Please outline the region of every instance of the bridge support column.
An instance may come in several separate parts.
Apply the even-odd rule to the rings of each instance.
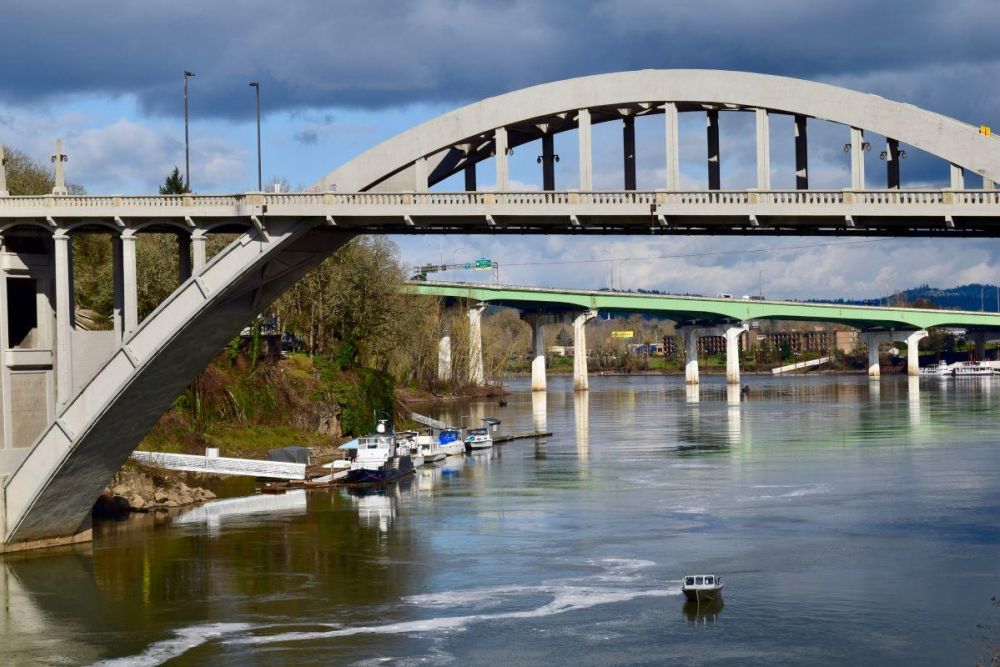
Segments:
[[[508,148],[508,137],[506,127],[501,127],[494,130],[494,141],[496,176],[496,190],[503,193],[509,189]]]
[[[721,189],[721,174],[720,151],[719,124],[719,111],[716,109],[710,109],[706,112],[707,122],[707,152],[708,174],[708,186],[709,190],[717,190]]]
[[[919,341],[925,338],[929,335],[925,329],[907,334],[905,340],[907,347],[907,374],[912,377],[919,375]]]
[[[592,171],[591,115],[588,109],[579,109],[578,114],[579,162],[579,189],[585,192],[593,190]]]
[[[694,327],[683,327],[682,332],[685,349],[685,380],[687,385],[695,385],[699,384],[698,348],[698,330]]]
[[[986,332],[981,330],[973,331],[974,353],[973,360],[978,361],[985,360],[985,350]]]
[[[851,127],[850,131],[851,140],[850,144],[851,150],[851,188],[854,190],[861,190],[865,189],[864,157],[863,150],[863,129]]]
[[[126,337],[137,329],[138,325],[137,277],[136,260],[136,240],[135,231],[127,230],[121,233],[121,248],[122,252],[121,261],[123,320],[123,337]]]
[[[879,345],[889,339],[887,333],[883,332],[862,332],[860,335],[861,340],[865,343],[868,351],[868,376],[871,378],[880,378]]]
[[[0,197],[9,197],[9,191],[7,190],[6,171],[6,160],[3,146],[0,144]]]
[[[806,116],[800,115],[794,115],[795,139],[795,151],[796,189],[803,190],[808,189],[808,159],[807,120]]]
[[[70,234],[61,228],[53,234],[55,267],[54,276],[55,283],[56,355],[56,388],[57,404],[61,406],[66,403],[72,394],[72,335],[74,327],[74,316],[72,298],[71,256],[72,250]]]
[[[742,323],[738,326],[730,326],[725,329],[726,351],[727,377],[727,384],[732,385],[740,385],[740,371],[739,360],[740,356],[739,345],[739,338],[741,334],[748,330],[748,324]]]
[[[667,189],[672,190],[678,190],[680,186],[679,128],[677,107],[675,103],[666,103],[664,107],[665,129]]]
[[[631,115],[626,115],[623,119],[623,156],[624,178],[624,189],[628,191],[634,191],[636,188],[636,180],[635,117]]]
[[[900,183],[899,143],[898,140],[887,138],[886,156],[887,178],[887,189],[900,189]]]
[[[755,109],[756,133],[757,175],[757,188],[761,190],[770,190],[770,153],[769,130],[769,119],[767,109]]]
[[[587,322],[597,317],[599,313],[595,310],[588,310],[577,316],[573,321],[574,333],[574,389],[578,391],[584,391],[589,390],[588,364],[585,326]]]
[[[533,392],[543,392],[547,390],[546,381],[546,364],[544,344],[544,333],[543,326],[545,323],[542,316],[538,314],[534,314],[529,319],[532,329],[532,344],[531,387]]]
[[[468,310],[469,324],[469,368],[468,379],[470,384],[477,386],[485,386],[485,378],[482,349],[481,316],[486,307],[482,302],[475,305]]]
[[[206,246],[207,240],[206,233],[202,230],[196,230],[191,235],[192,259],[192,269],[194,274],[200,273],[207,263],[207,257]]]
[[[953,190],[960,190],[965,188],[964,177],[964,168],[955,164],[950,164],[950,188]]]
[[[438,364],[437,373],[438,381],[443,384],[449,383],[452,378],[452,349],[450,328],[446,325],[442,333],[438,346]]]
[[[182,283],[191,277],[192,273],[191,248],[191,238],[188,233],[182,232],[177,235],[178,257],[178,272],[179,282]]]

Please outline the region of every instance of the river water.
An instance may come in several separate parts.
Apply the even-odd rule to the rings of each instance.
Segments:
[[[985,642],[1000,643],[1000,612],[989,600],[1000,593],[1000,380],[943,381],[830,377],[745,380],[752,392],[742,400],[711,377],[692,395],[676,377],[593,378],[591,391],[574,395],[570,378],[551,378],[549,393],[534,395],[518,380],[504,409],[493,402],[456,404],[435,414],[452,422],[496,415],[503,431],[552,430],[550,438],[514,442],[419,472],[413,480],[384,493],[354,494],[342,489],[222,501],[170,517],[141,517],[97,526],[94,544],[74,551],[7,559],[0,566],[0,664],[263,664],[598,665],[618,664],[737,665],[973,665],[986,654]],[[695,572],[718,573],[726,583],[724,607],[693,610],[682,602],[679,578]]]

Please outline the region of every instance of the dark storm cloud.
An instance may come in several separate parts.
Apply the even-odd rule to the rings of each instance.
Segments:
[[[998,94],[993,91],[1000,55],[994,0],[957,0],[946,4],[930,0],[871,3],[863,0],[817,3],[798,0],[667,2],[660,0],[584,0],[426,1],[371,0],[311,1],[231,0],[222,4],[188,0],[161,3],[109,0],[64,3],[0,1],[2,21],[0,103],[24,104],[73,94],[136,95],[145,112],[177,116],[182,110],[178,94],[182,69],[196,71],[194,105],[201,116],[238,117],[253,113],[247,81],[261,80],[267,110],[327,107],[382,108],[416,102],[459,103],[545,81],[592,73],[641,68],[700,67],[750,70],[855,83],[857,87],[888,95],[901,90],[910,101],[960,116],[975,115],[978,103],[995,110]],[[952,86],[980,87],[973,102],[955,102],[954,88],[934,86],[934,77]]]

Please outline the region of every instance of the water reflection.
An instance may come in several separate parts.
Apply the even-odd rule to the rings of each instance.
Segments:
[[[685,384],[686,398],[687,403],[698,403],[700,398],[700,388],[698,384]]]
[[[577,456],[579,460],[584,462],[589,461],[590,456],[589,445],[589,391],[575,391],[574,396],[575,432]]]
[[[396,517],[396,502],[401,490],[400,485],[394,484],[386,487],[376,488],[354,488],[350,487],[343,490],[356,509],[362,525],[375,528],[382,533],[389,531]]]
[[[216,500],[188,509],[174,519],[173,525],[206,524],[210,535],[216,535],[220,532],[223,522],[258,514],[277,513],[283,516],[305,516],[307,508],[306,490],[292,490],[282,494],[267,494]]]
[[[696,624],[700,623],[704,624],[716,622],[720,613],[725,605],[722,599],[708,602],[686,602],[683,607],[683,612],[687,620]]]
[[[548,431],[547,424],[547,392],[541,391],[533,391],[531,396],[533,424],[535,432],[544,432]]]
[[[916,376],[908,377],[908,405],[909,421],[912,426],[918,426],[920,423],[921,407],[920,402],[920,378]]]

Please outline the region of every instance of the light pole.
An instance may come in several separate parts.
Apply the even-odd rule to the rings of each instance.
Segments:
[[[262,176],[261,143],[261,127],[260,104],[260,86],[259,82],[251,82],[248,86],[255,88],[256,98],[257,135],[257,155],[258,177],[258,191],[262,191]]]
[[[187,191],[190,191],[190,175],[189,152],[189,121],[188,82],[189,78],[196,76],[193,72],[184,70],[184,104],[185,126],[185,178]]]

